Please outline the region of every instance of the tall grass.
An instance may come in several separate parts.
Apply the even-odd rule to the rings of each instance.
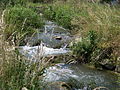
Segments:
[[[108,5],[109,4],[104,5],[97,2],[98,3],[89,3],[84,1],[76,0],[69,0],[65,2],[61,2],[57,1],[56,2],[52,4],[48,4],[48,8],[46,8],[45,12],[44,10],[44,14],[46,18],[54,21],[58,23],[58,24],[63,26],[63,27],[71,29],[71,30],[73,33],[77,31],[79,31],[79,34],[80,32],[82,36],[87,35],[87,32],[91,30],[94,30],[98,32],[98,34],[99,38],[103,38],[100,40],[113,40],[116,36],[120,35],[120,22],[119,24],[120,16],[120,11],[119,13],[120,8],[116,6],[116,7]]]
[[[26,8],[22,6],[14,6],[14,7],[6,9],[4,17],[5,23],[7,25],[5,29],[6,39],[12,40],[10,39],[14,38],[17,40],[14,42],[18,43],[16,42],[22,42],[19,44],[24,44],[22,43],[26,36],[27,37],[32,35],[32,34],[37,32],[37,30],[35,29],[41,28],[43,26],[43,22],[44,23],[42,18],[35,12],[34,11],[34,10],[27,8]],[[11,36],[13,37],[10,37]]]
[[[4,16],[4,12],[6,11],[3,11],[2,18],[0,20],[1,21],[0,24],[1,28],[0,26],[0,43],[1,41],[0,45],[1,49],[0,47],[0,63],[1,61],[0,66],[0,89],[5,90],[20,90],[24,87],[25,87],[31,90],[37,90],[35,89],[39,90],[44,87],[42,80],[42,76],[46,67],[50,65],[50,63],[48,59],[40,56],[40,54],[38,53],[39,56],[35,56],[38,57],[39,57],[37,62],[32,62],[20,54],[17,48],[15,48],[20,46],[16,46],[14,41],[12,41],[13,43],[12,45],[8,44],[10,43],[5,40],[5,31],[6,25],[3,18]]]
[[[112,53],[114,57],[115,58],[119,57],[119,54],[115,55],[115,52],[117,53],[119,53],[120,49],[118,49],[116,52],[115,50],[115,48],[120,48],[120,38],[119,40],[120,34],[120,11],[119,13],[120,9],[119,6],[112,6],[108,4],[101,4],[98,2],[94,3],[90,3],[86,1],[80,0],[66,0],[68,1],[64,2],[57,1],[52,4],[48,4],[48,8],[46,8],[45,12],[44,10],[44,14],[46,18],[54,21],[66,28],[71,29],[69,30],[73,35],[74,33],[75,37],[79,37],[86,38],[89,31],[97,32],[98,41],[99,41],[97,45],[98,48],[103,49],[111,47],[113,48],[113,53]],[[92,46],[88,47],[91,48],[91,47]],[[75,43],[77,42],[76,40]],[[80,52],[82,51],[77,51]]]

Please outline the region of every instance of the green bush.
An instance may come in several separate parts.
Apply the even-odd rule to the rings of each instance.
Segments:
[[[56,13],[56,17],[55,18],[56,22],[66,28],[71,28],[71,24],[72,16],[73,15],[71,11],[72,11],[70,6],[59,6],[61,7],[57,8]]]
[[[81,62],[86,62],[84,63],[90,62],[90,58],[93,51],[95,51],[95,50],[97,46],[97,35],[95,31],[89,31],[88,36],[86,38],[82,39],[82,41],[76,43],[75,42],[71,48],[73,52],[73,54],[75,54],[78,60],[81,60]]]
[[[46,18],[54,21],[58,24],[66,28],[71,29],[71,21],[74,15],[73,10],[70,5],[51,5],[53,6],[48,6],[48,7],[44,12],[44,14]]]
[[[45,17],[50,20],[55,20],[56,13],[54,7],[50,6],[47,6],[47,8],[44,12]]]
[[[5,12],[5,16],[4,19],[5,17],[5,22],[8,26],[6,27],[5,31],[7,38],[14,33],[15,36],[19,36],[17,35],[22,36],[30,35],[36,30],[34,29],[42,27],[43,23],[43,21],[41,17],[36,13],[32,10],[28,8],[23,7],[19,6],[21,7],[15,7],[7,9],[6,14]]]

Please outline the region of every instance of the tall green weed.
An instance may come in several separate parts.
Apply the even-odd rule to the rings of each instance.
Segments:
[[[91,58],[90,60],[92,52],[95,51],[95,50],[97,47],[98,40],[97,35],[98,34],[94,31],[90,31],[89,30],[88,35],[87,37],[82,39],[83,40],[76,43],[76,41],[72,46],[71,48],[73,52],[73,55],[74,53],[79,61],[80,59],[80,62],[86,63],[90,62]]]

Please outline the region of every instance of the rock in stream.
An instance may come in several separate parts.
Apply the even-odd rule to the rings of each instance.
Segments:
[[[70,37],[70,33],[65,29],[59,26],[52,22],[48,21],[45,23],[44,29],[38,30],[38,33],[36,34],[32,37],[27,37],[25,41],[29,46],[33,46],[40,45],[41,41],[48,47],[53,48],[60,48],[64,46],[65,46],[65,45],[70,43],[72,39],[72,37]]]

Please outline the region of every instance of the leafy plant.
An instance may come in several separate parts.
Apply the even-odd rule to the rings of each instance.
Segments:
[[[47,6],[49,7],[44,11],[44,14],[46,18],[54,21],[58,24],[66,28],[71,29],[71,21],[74,15],[73,10],[70,5],[55,5],[51,6]]]
[[[50,20],[55,20],[56,13],[54,7],[53,7],[50,5],[51,6],[47,6],[47,8],[44,12],[45,17]]]
[[[90,58],[92,53],[95,49],[97,46],[97,39],[96,32],[92,31],[89,31],[88,36],[81,41],[73,44],[73,46],[71,47],[73,51],[73,54],[75,54],[78,60],[81,60],[81,62],[86,62],[84,63],[89,62],[90,62]]]
[[[73,14],[72,15],[72,10],[70,6],[60,6],[60,7],[56,9],[56,13],[55,20],[58,24],[64,26],[62,27],[69,28],[70,30],[71,26],[71,22]]]

